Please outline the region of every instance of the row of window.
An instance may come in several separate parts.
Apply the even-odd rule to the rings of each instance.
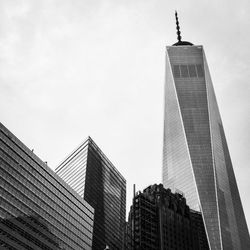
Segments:
[[[81,216],[82,217],[91,224],[92,220],[84,213],[86,211],[82,211],[79,213],[73,209],[72,210],[71,200],[67,199],[63,199],[62,195],[59,200],[59,197],[55,196],[55,192],[58,190],[54,190],[50,183],[47,182],[44,178],[34,178],[34,176],[28,174],[23,167],[19,165],[18,169],[9,166],[13,166],[13,161],[12,163],[11,158],[6,158],[6,163],[2,162],[3,169],[2,175],[6,175],[5,179],[10,182],[9,187],[14,184],[15,187],[19,189],[22,193],[28,195],[33,201],[38,200],[42,200],[48,205],[52,206],[56,211],[61,210],[65,210],[65,212],[60,211],[62,215],[71,211],[71,219]],[[45,183],[42,184],[41,181],[43,182],[45,180]],[[2,155],[0,149],[0,155]],[[73,218],[73,214],[75,215]],[[53,192],[50,191],[53,190]]]
[[[179,65],[173,65],[173,69],[174,77],[177,78],[197,78],[204,77],[204,72],[203,68],[201,64],[192,64],[184,65],[186,64],[181,64]]]
[[[81,212],[82,202],[88,210],[84,211],[91,217],[93,216],[93,210],[88,203],[84,201],[77,195],[65,186],[63,181],[48,167],[44,165],[40,159],[35,155],[30,156],[30,152],[23,144],[18,142],[16,138],[12,136],[11,139],[3,126],[0,127],[2,133],[0,133],[0,139],[8,148],[5,147],[5,152],[7,152],[17,163],[29,168],[33,170],[32,174],[40,174],[43,178],[40,179],[47,185],[47,181],[53,184],[52,190],[55,187],[56,194],[60,196],[59,193],[61,193],[67,197],[71,197],[73,195],[75,199],[70,199],[71,201],[70,207],[74,204],[77,208],[77,210]]]
[[[0,206],[0,218],[4,218],[23,216],[34,213],[40,215],[46,222],[49,227],[53,229],[53,233],[58,239],[62,245],[71,248],[68,244],[72,244],[74,249],[79,249],[83,246],[87,249],[91,246],[92,226],[86,223],[86,220],[92,223],[93,213],[84,206],[86,202],[80,203],[80,196],[77,200],[71,199],[73,192],[67,192],[66,188],[57,180],[56,176],[50,176],[50,171],[46,172],[37,162],[22,150],[20,145],[15,144],[0,132],[0,169],[1,177],[0,184],[2,192],[2,198]],[[16,237],[14,232],[6,236],[6,243],[9,239],[14,244]],[[84,217],[85,222],[81,221],[82,217]],[[71,197],[66,195],[71,193]],[[82,206],[77,206],[77,202]],[[88,213],[91,215],[89,218]],[[20,245],[19,241],[17,244]]]
[[[32,184],[35,186],[39,186],[41,190],[48,194],[49,193],[53,194],[53,198],[56,203],[61,202],[62,206],[67,205],[69,210],[75,211],[77,215],[87,214],[91,218],[93,218],[93,213],[87,209],[83,210],[85,211],[83,213],[82,209],[83,202],[86,208],[90,205],[85,202],[86,201],[81,201],[81,202],[77,199],[70,199],[63,185],[59,185],[55,181],[52,176],[45,172],[44,172],[42,168],[37,166],[34,162],[29,162],[30,158],[26,159],[23,155],[17,154],[20,152],[19,149],[15,148],[15,152],[12,148],[8,140],[3,142],[2,147],[0,151],[1,156],[9,166],[13,166],[7,171],[13,176],[17,171],[22,174],[18,177],[21,178],[21,175],[27,177],[22,181],[32,180]],[[32,172],[32,173],[27,169],[27,165],[33,168],[36,173]],[[79,205],[74,202],[79,202]],[[53,190],[53,192],[50,191]]]

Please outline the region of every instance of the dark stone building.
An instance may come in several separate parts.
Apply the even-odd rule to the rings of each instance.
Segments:
[[[183,195],[179,193],[172,193],[170,189],[165,189],[162,184],[158,185],[155,184],[144,189],[143,192],[138,192],[135,196],[130,211],[126,231],[126,241],[125,248],[129,250],[173,250],[204,250],[209,249],[202,219],[201,213],[190,210]]]

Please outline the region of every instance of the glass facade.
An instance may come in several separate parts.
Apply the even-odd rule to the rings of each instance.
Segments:
[[[60,164],[56,170],[57,174],[63,179],[83,197],[95,210],[93,236],[93,250],[104,249],[107,244],[112,249],[122,249],[124,235],[126,200],[126,181],[116,169],[90,137],[71,154]]]
[[[202,213],[208,239],[210,245],[210,249],[250,249],[250,242],[249,235],[232,165],[216,100],[208,67],[202,46],[168,46],[166,52],[165,108],[164,115],[164,137],[163,160],[163,182],[165,187],[169,187],[174,190],[177,189],[185,193],[188,203],[192,209],[199,209]]]
[[[91,249],[92,243],[94,209],[85,201],[59,177],[41,160],[0,123],[0,249],[23,250],[41,249],[52,250],[62,249],[73,250]]]

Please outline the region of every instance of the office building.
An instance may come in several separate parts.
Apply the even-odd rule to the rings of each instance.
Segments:
[[[23,250],[35,250],[39,249],[54,250],[73,250],[92,249],[92,238],[94,209],[79,195],[62,180],[40,159],[19,140],[6,128],[0,122],[0,249]]]
[[[202,213],[209,244],[211,249],[233,249],[237,250],[246,249],[250,249],[250,243],[249,234],[229,152],[223,127],[205,54],[204,50],[202,46],[196,46],[189,42],[181,41],[178,19],[176,14],[178,42],[172,46],[167,46],[166,51],[165,107],[164,116],[164,137],[163,160],[163,183],[165,187],[170,187],[173,191],[177,189],[185,193],[186,201],[192,209],[200,210]]]
[[[127,241],[126,250],[170,250],[174,249],[183,250],[209,250],[201,213],[190,210],[183,195],[179,193],[172,193],[170,189],[165,189],[162,184],[158,185],[155,184],[144,189],[143,192],[138,192],[133,199],[133,204],[131,207],[129,215],[129,220],[127,226]]]
[[[122,249],[124,229],[125,225],[126,195],[126,181],[91,138],[89,136],[86,141],[83,143],[58,166],[56,170],[57,174],[63,179],[89,203],[95,210],[94,218],[93,241],[93,250],[104,249],[107,245],[111,250],[116,249]]]

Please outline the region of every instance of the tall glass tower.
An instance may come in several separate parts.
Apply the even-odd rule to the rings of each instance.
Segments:
[[[104,249],[106,245],[111,249],[118,250],[122,249],[123,242],[126,211],[126,181],[124,178],[96,144],[89,136],[86,140],[57,167],[56,173],[93,207],[95,210],[94,217],[92,250]]]
[[[164,116],[164,135],[163,158],[163,183],[166,188],[170,188],[174,191],[179,190],[185,193],[188,205],[192,208],[202,212],[204,222],[209,244],[211,249],[233,249],[237,250],[244,249],[250,249],[250,238],[232,165],[223,127],[217,103],[208,66],[203,48],[181,40],[178,19],[176,15],[178,42],[172,46],[167,46],[166,51],[165,105]]]

